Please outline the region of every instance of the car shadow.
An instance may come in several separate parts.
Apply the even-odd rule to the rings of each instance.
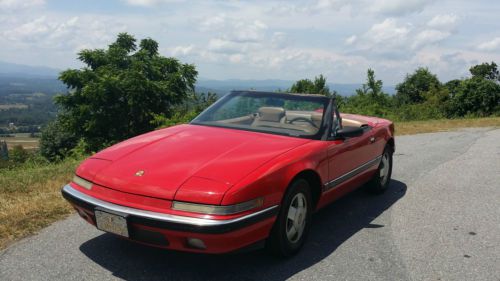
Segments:
[[[99,265],[113,273],[114,276],[127,280],[284,280],[305,269],[319,262],[336,250],[343,243],[359,231],[365,228],[378,228],[383,226],[371,222],[406,194],[407,185],[402,182],[393,179],[386,193],[379,196],[368,195],[360,189],[331,204],[314,215],[312,228],[307,241],[300,253],[293,257],[286,259],[280,259],[269,255],[262,250],[247,253],[220,255],[211,255],[197,254],[169,251],[145,246],[121,239],[109,234],[103,234],[82,244],[80,248],[81,252]]]

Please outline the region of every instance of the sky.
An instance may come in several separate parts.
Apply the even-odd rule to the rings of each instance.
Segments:
[[[82,67],[76,56],[81,49],[106,48],[120,32],[128,32],[138,39],[151,38],[159,42],[161,55],[177,57],[182,62],[196,64],[201,79],[276,79],[295,80],[324,74],[330,83],[359,83],[365,81],[367,68],[375,69],[376,77],[393,86],[418,67],[427,67],[444,82],[449,80],[468,76],[470,66],[483,62],[500,61],[500,1],[420,0],[331,0],[291,1],[259,0],[205,0],[99,0],[74,1],[62,0],[0,0],[0,61],[65,69]]]

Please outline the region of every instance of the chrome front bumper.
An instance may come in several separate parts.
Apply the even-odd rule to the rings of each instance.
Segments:
[[[276,215],[278,211],[278,205],[273,206],[241,217],[223,220],[218,220],[198,218],[161,213],[143,210],[119,205],[111,203],[92,197],[77,190],[69,185],[65,185],[61,191],[64,198],[71,203],[82,208],[92,211],[96,208],[107,210],[125,216],[129,222],[147,226],[171,230],[205,233],[223,233],[233,231],[258,222]]]

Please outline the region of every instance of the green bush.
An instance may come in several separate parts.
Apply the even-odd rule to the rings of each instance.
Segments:
[[[29,157],[29,153],[24,149],[22,145],[15,145],[9,152],[9,160],[17,164],[20,164],[26,162],[26,161]]]
[[[467,115],[481,117],[488,116],[500,113],[500,85],[494,81],[478,77],[474,77],[472,78],[463,80],[457,90],[455,95],[450,99],[450,105],[447,109],[449,117],[462,117]]]
[[[55,161],[60,160],[66,157],[72,149],[76,146],[78,142],[78,138],[74,133],[67,131],[61,123],[59,119],[50,123],[42,129],[42,134],[40,140],[40,154],[44,157],[50,161]]]
[[[491,64],[482,64],[471,68],[472,77],[460,80],[455,79],[443,84],[428,69],[422,68],[417,69],[413,74],[407,76],[403,83],[398,84],[396,96],[389,96],[380,91],[381,87],[381,81],[375,82],[374,73],[369,70],[367,82],[362,88],[357,90],[354,96],[339,99],[339,106],[341,111],[351,113],[383,117],[398,121],[406,121],[448,118],[477,117],[483,117],[495,115],[500,115],[500,85],[498,79],[498,73],[495,63]]]

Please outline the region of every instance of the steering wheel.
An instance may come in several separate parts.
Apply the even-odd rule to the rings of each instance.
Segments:
[[[308,123],[313,126],[313,127],[318,128],[316,124],[312,121],[309,119],[305,117],[296,117],[288,121],[291,124],[293,124],[293,122],[298,121],[304,121]]]

